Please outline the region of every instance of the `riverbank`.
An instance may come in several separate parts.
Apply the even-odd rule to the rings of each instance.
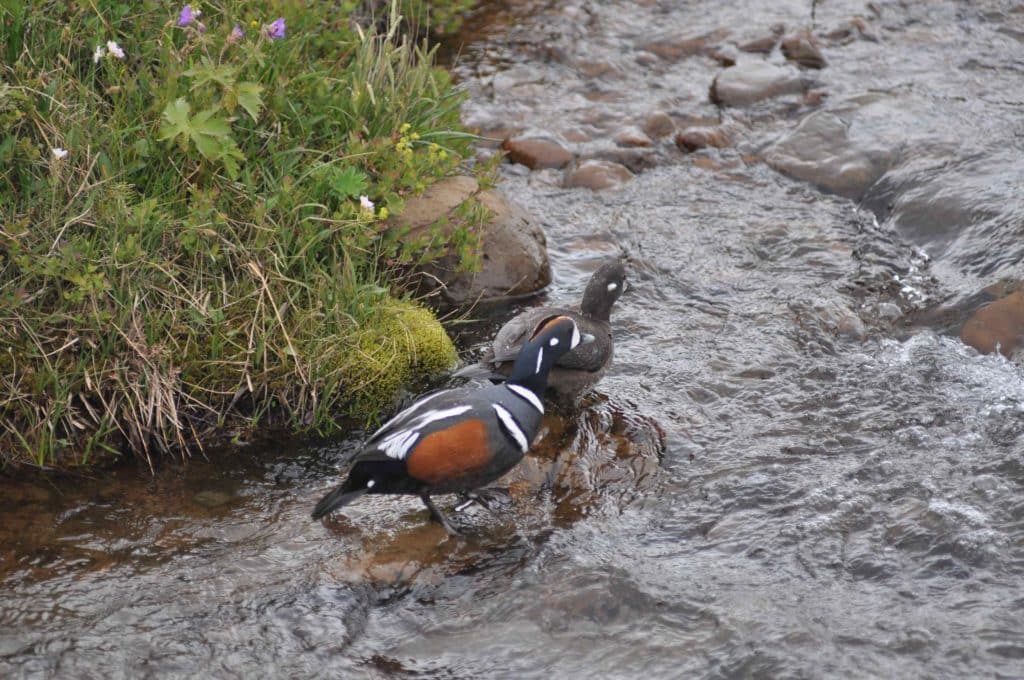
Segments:
[[[485,214],[467,210],[464,222],[417,232],[415,240],[389,220],[428,185],[464,169],[471,139],[458,122],[461,97],[444,71],[433,67],[433,53],[400,34],[396,4],[382,34],[358,26],[349,14],[268,1],[168,8],[157,3],[15,3],[0,10],[0,168],[0,465],[74,466],[109,460],[131,451],[143,457],[182,453],[272,422],[297,431],[332,432],[341,416],[373,422],[403,388],[453,364],[455,349],[432,313],[406,298],[402,283],[410,268],[437,259],[454,240],[465,250]],[[459,3],[432,3],[451,13]]]

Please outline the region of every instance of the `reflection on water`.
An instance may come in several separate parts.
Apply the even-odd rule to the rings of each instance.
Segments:
[[[708,102],[709,84],[728,59],[762,59],[784,70],[782,54],[740,50],[809,25],[807,1],[777,3],[491,3],[492,22],[464,52],[457,71],[472,95],[465,118],[481,128],[553,138],[583,156],[624,163],[638,174],[616,190],[564,189],[562,171],[505,167],[504,189],[542,220],[552,251],[556,279],[547,300],[573,301],[602,259],[627,251],[632,284],[614,311],[617,363],[579,414],[549,417],[541,446],[506,480],[513,500],[495,513],[474,507],[456,516],[466,536],[450,540],[415,499],[367,497],[322,524],[308,521],[309,510],[360,440],[255,445],[150,473],[128,467],[90,477],[0,480],[0,675],[18,677],[273,676],[600,677],[1018,677],[1024,653],[1024,377],[1018,359],[979,354],[958,340],[959,327],[981,302],[1018,289],[1022,219],[1019,191],[1021,11],[1011,2],[819,2],[815,35],[829,66],[800,76],[809,89],[722,111]],[[684,153],[660,126],[717,125],[727,124],[728,145]],[[614,139],[638,140],[637,129],[652,139],[649,146],[620,146]],[[820,110],[827,125],[800,124]]]

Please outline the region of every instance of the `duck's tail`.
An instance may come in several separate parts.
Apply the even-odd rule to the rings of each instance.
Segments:
[[[485,364],[481,363],[466,366],[453,373],[452,377],[474,380],[488,380],[492,382],[503,382],[507,380],[507,376],[494,370]]]

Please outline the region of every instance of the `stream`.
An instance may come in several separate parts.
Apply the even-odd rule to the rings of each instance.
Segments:
[[[681,0],[488,2],[468,20],[450,67],[469,93],[463,120],[490,139],[536,139],[573,152],[568,168],[502,164],[502,190],[543,224],[552,260],[554,285],[530,304],[576,302],[591,272],[608,258],[626,257],[631,284],[613,311],[616,363],[577,413],[550,416],[540,443],[507,481],[513,502],[496,515],[475,507],[455,516],[466,535],[450,540],[415,498],[366,497],[319,524],[308,516],[366,433],[326,441],[270,440],[151,471],[134,463],[90,475],[0,477],[0,678],[282,677],[579,678],[898,678],[1024,677],[1024,365],[1015,351],[1024,326],[1024,2],[1007,0],[829,0],[801,1],[715,3]],[[515,308],[507,308],[461,338],[467,360]],[[494,154],[497,142],[484,140],[480,156]]]

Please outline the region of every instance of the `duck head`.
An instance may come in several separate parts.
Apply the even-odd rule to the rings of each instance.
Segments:
[[[524,344],[514,364],[508,382],[523,385],[539,395],[544,391],[551,368],[560,357],[579,346],[594,341],[594,335],[581,333],[576,323],[569,317],[560,315],[551,317],[543,321],[528,342]]]
[[[593,274],[585,289],[581,305],[581,313],[596,320],[606,321],[610,319],[611,308],[627,287],[625,266],[617,260],[604,264]]]

